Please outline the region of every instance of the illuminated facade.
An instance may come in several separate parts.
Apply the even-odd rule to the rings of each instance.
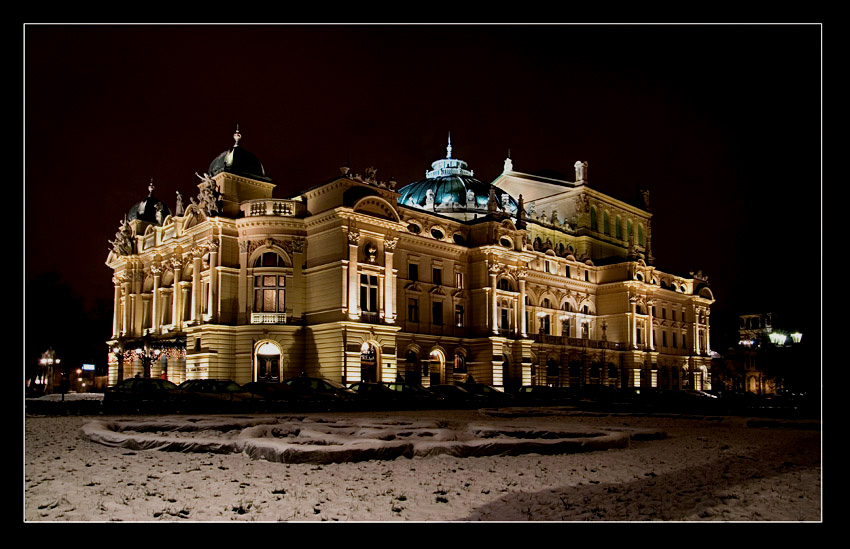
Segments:
[[[179,195],[174,212],[152,194],[132,208],[116,235],[106,264],[112,269],[115,295],[109,383],[137,374],[168,377],[175,381],[203,377],[276,381],[306,373],[348,383],[363,380],[392,381],[399,377],[429,385],[473,379],[508,389],[533,384],[568,386],[603,384],[618,387],[709,388],[709,312],[714,297],[700,273],[685,277],[659,271],[653,264],[648,194],[640,207],[615,199],[588,185],[586,163],[577,162],[575,182],[550,179],[516,172],[507,158],[502,174],[489,184],[476,180],[466,163],[453,157],[450,141],[445,158],[435,161],[423,180],[404,185],[378,180],[374,168],[359,176],[343,166],[338,177],[289,198],[272,198],[274,186],[258,159],[241,146],[238,130],[235,145],[214,159],[207,173],[198,176],[198,196],[184,206]]]

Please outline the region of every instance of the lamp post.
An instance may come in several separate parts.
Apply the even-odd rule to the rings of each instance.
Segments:
[[[55,352],[51,347],[43,353],[39,363],[40,367],[36,378],[35,383],[42,386],[45,394],[53,393],[54,381],[54,365],[60,364],[61,360],[55,357]]]
[[[117,376],[116,383],[123,380],[124,341],[123,336],[119,335],[114,346],[111,349],[112,353],[115,357],[118,365],[117,372]]]
[[[145,334],[143,347],[136,349],[136,352],[142,362],[143,368],[143,377],[147,378],[151,377],[151,362],[160,356],[161,352],[159,349],[152,349],[150,343],[150,338],[149,333],[146,332]]]

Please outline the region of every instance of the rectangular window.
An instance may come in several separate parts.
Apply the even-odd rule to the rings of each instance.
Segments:
[[[378,312],[378,297],[377,276],[371,275],[361,274],[360,303],[361,311],[370,312]]]
[[[455,310],[455,325],[458,327],[464,327],[464,307],[461,305],[456,305]]]
[[[432,302],[432,324],[441,326],[443,323],[443,311],[442,302]]]
[[[568,265],[566,266],[565,267],[565,275],[568,279],[569,278],[571,277],[571,273],[570,266]]]
[[[411,281],[418,281],[418,264],[412,263],[408,265],[408,279]]]
[[[675,333],[673,333],[672,336],[672,346],[673,348],[677,348],[677,338]]]
[[[456,286],[459,290],[464,288],[463,282],[463,273],[461,272],[456,272],[455,274],[456,282]]]
[[[418,298],[410,298],[408,301],[408,321],[413,322],[419,322],[419,317]]]
[[[667,332],[665,331],[666,332],[662,332],[662,345],[663,347],[667,347]]]
[[[439,268],[433,268],[432,271],[432,283],[436,285],[442,285],[441,269]]]

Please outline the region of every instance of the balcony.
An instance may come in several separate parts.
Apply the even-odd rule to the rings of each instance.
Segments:
[[[251,324],[287,324],[287,317],[286,313],[274,313],[256,312],[251,314]]]
[[[246,217],[261,216],[280,216],[291,217],[298,216],[304,213],[305,209],[304,203],[296,200],[267,198],[269,199],[258,199],[245,201],[240,204],[240,209]]]
[[[598,349],[625,350],[627,346],[623,343],[604,340],[597,340],[536,333],[529,333],[528,338],[539,343]]]
[[[360,321],[363,322],[373,324],[381,324],[380,312],[375,312],[361,311],[360,316]]]

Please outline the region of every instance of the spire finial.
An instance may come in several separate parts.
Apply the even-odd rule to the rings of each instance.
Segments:
[[[239,131],[239,126],[237,123],[236,128],[236,130],[233,136],[235,141],[235,145],[233,146],[239,146],[239,142],[241,139],[241,135]]]
[[[451,142],[451,138],[450,133],[449,131],[448,136],[447,154],[446,158],[451,158],[452,149]]]

